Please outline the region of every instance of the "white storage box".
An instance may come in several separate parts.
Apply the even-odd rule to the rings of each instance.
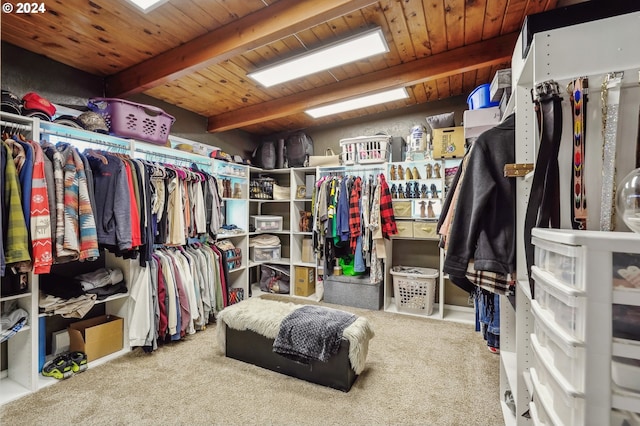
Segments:
[[[394,266],[390,272],[393,276],[394,298],[397,311],[410,312],[423,315],[432,315],[435,299],[436,279],[439,275],[437,269],[416,267]]]
[[[250,255],[250,259],[255,262],[266,262],[273,261],[281,259],[281,247],[279,244],[278,246],[264,247],[249,247]]]
[[[553,374],[541,358],[541,355],[535,350],[540,348],[532,344],[534,354],[532,368],[530,369],[532,380],[536,389],[546,393],[545,404],[554,413],[548,412],[549,417],[557,417],[561,424],[566,425],[581,425],[585,424],[584,420],[585,412],[585,405],[584,394],[578,392],[573,389],[562,379]]]
[[[563,330],[577,339],[584,341],[585,336],[586,300],[583,292],[574,288],[563,284],[547,273],[540,271],[535,265],[532,269],[532,276],[535,281],[535,300],[539,305],[543,309],[550,314],[556,324]]]
[[[464,135],[465,139],[474,137],[478,137],[484,132],[494,127],[500,123],[501,117],[500,107],[492,107],[490,108],[484,108],[472,110],[465,110],[463,113],[463,119]]]
[[[280,216],[269,216],[261,215],[259,216],[250,216],[251,220],[256,232],[273,231],[282,231],[283,218]]]
[[[584,391],[585,363],[585,349],[579,342],[575,341],[571,343],[566,342],[545,325],[543,321],[535,316],[535,311],[534,314],[535,319],[534,326],[534,333],[530,338],[535,341],[548,355],[545,359],[575,388],[579,391]]]
[[[555,243],[534,237],[532,237],[532,243],[535,247],[534,252],[534,264],[540,269],[548,272],[560,281],[566,284],[580,289],[584,289],[584,280],[582,275],[583,265],[582,260],[584,256],[581,252],[581,247]]]

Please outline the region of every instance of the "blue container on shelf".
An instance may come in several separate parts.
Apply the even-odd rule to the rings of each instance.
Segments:
[[[470,110],[499,106],[500,102],[491,102],[490,89],[490,84],[488,83],[479,86],[474,89],[468,97],[467,100],[468,106]]]

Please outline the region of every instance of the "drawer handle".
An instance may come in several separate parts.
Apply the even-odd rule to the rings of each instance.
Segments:
[[[402,231],[408,228],[403,227],[398,227],[399,232],[400,231]]]
[[[433,230],[434,229],[431,227],[426,228],[424,227],[420,229],[423,231],[428,232],[432,232]]]

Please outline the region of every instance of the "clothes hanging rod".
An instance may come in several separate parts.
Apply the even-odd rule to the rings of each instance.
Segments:
[[[164,153],[145,150],[136,148],[135,152],[146,154],[159,157],[168,159],[172,159],[185,162],[198,164],[206,166],[210,166],[211,164],[207,162],[186,158]]]
[[[96,144],[97,145],[107,146],[120,149],[126,150],[130,150],[130,145],[124,143],[120,144],[118,143],[110,142],[100,139],[96,139],[82,135],[78,135],[66,132],[62,132],[60,131],[43,128],[41,127],[40,131],[44,134],[53,135],[57,136]]]
[[[0,125],[4,127],[9,127],[13,129],[16,129],[30,131],[32,130],[32,126],[21,124],[10,122],[4,120],[0,120]]]

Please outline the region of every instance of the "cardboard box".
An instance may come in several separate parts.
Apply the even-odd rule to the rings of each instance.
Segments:
[[[89,362],[90,362],[123,349],[123,319],[114,315],[103,315],[97,317],[72,323],[68,329],[70,342],[69,351],[81,351],[86,353]]]
[[[314,261],[313,241],[312,238],[303,238],[302,241],[302,250],[301,258],[302,262],[309,263],[313,263]]]
[[[315,292],[315,269],[310,267],[296,266],[295,269],[295,295],[302,296],[309,296]]]
[[[464,127],[452,127],[450,128],[433,129],[433,158],[463,158],[465,151],[465,146]]]

